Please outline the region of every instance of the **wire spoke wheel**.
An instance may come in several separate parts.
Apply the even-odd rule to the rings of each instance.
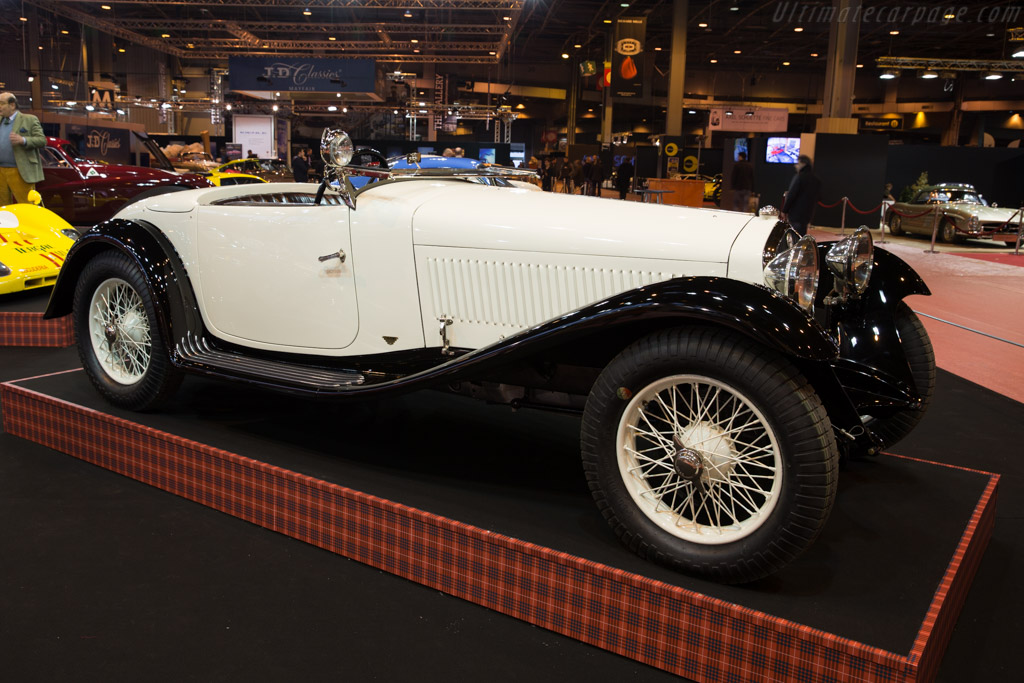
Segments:
[[[776,436],[763,414],[742,394],[720,381],[696,375],[676,375],[654,382],[636,394],[623,413],[618,430],[617,447],[619,472],[636,506],[657,525],[677,538],[710,545],[731,542],[751,534],[769,517],[776,504],[782,484],[782,469]]]
[[[786,358],[728,330],[694,325],[657,331],[629,345],[602,370],[588,397],[581,426],[581,456],[591,492],[600,511],[620,540],[637,554],[666,565],[724,582],[749,582],[781,569],[811,544],[825,524],[835,499],[839,456],[829,417],[809,380]]]
[[[121,384],[132,384],[141,380],[149,366],[152,355],[152,342],[151,331],[141,297],[126,281],[112,277],[99,285],[94,292],[90,306],[89,335],[97,360],[105,372],[115,381]]]
[[[127,255],[107,250],[90,258],[83,268],[75,286],[73,316],[80,358],[91,382],[105,399],[117,406],[135,410],[147,410],[158,406],[169,397],[180,383],[182,373],[171,365],[166,343],[162,336],[158,308],[148,285],[145,273]]]

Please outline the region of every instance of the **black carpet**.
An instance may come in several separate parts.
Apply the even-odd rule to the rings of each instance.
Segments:
[[[654,680],[668,675],[356,564],[9,436],[0,438],[0,526],[1,641],[12,649],[6,670],[29,675],[40,664],[39,680],[66,678],[72,672],[107,672],[110,679],[279,679],[285,674],[321,678],[438,680],[483,675],[491,679]],[[124,417],[450,517],[634,571],[904,653],[956,540],[949,532],[964,520],[984,481],[980,476],[883,457],[845,468],[839,500],[826,532],[811,551],[780,576],[743,589],[713,586],[651,566],[620,547],[594,509],[582,481],[576,452],[578,420],[541,413],[511,411],[429,392],[373,406],[327,406],[189,378],[177,400],[162,413]],[[936,401],[922,428],[896,450],[902,454],[1003,472],[996,531],[939,675],[941,680],[1000,680],[1017,668],[1011,660],[1016,570],[1021,569],[1020,533],[1006,518],[1020,515],[1021,467],[1012,448],[1024,435],[1024,406],[941,372]],[[0,376],[7,379],[78,366],[74,351],[0,350]],[[30,383],[31,387],[104,409],[80,372]]]

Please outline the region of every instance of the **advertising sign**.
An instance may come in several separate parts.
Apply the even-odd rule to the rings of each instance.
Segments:
[[[621,17],[616,22],[615,38],[612,51],[611,86],[613,96],[619,97],[640,98],[643,93],[643,66],[646,17]]]
[[[74,142],[84,156],[90,159],[106,161],[110,163],[123,164],[131,164],[130,143],[130,131],[126,129],[71,124],[66,128],[69,139]]]
[[[233,142],[240,144],[246,157],[251,150],[256,156],[264,158],[273,158],[277,157],[274,130],[274,120],[273,116],[249,115],[237,115],[232,117],[233,135]]]
[[[375,61],[370,59],[293,58],[229,57],[230,89],[237,91],[338,92],[360,93],[372,93],[375,89]]]
[[[709,130],[714,131],[759,132],[785,132],[788,127],[788,110],[784,108],[766,108],[732,107],[710,109],[710,120]]]

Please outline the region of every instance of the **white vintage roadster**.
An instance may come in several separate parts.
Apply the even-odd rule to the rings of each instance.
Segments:
[[[71,249],[46,315],[73,314],[82,362],[98,391],[114,405],[145,411],[169,397],[185,373],[203,374],[318,397],[352,400],[427,388],[450,390],[493,402],[582,412],[581,445],[584,472],[598,507],[623,542],[644,557],[724,582],[750,581],[775,572],[811,544],[825,523],[836,496],[839,456],[870,454],[908,434],[927,407],[934,383],[934,359],[926,332],[903,298],[929,290],[907,264],[874,246],[866,229],[831,245],[800,238],[775,218],[536,192],[469,181],[512,173],[496,169],[419,169],[391,170],[379,155],[354,149],[344,132],[329,129],[321,142],[328,172],[320,188],[306,184],[260,184],[181,191],[138,202],[86,233]],[[356,191],[348,179],[355,173],[375,179]]]

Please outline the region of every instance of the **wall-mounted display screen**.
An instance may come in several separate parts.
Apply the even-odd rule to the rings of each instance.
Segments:
[[[766,147],[766,162],[771,163],[795,164],[800,154],[800,138],[778,137],[768,137]]]

